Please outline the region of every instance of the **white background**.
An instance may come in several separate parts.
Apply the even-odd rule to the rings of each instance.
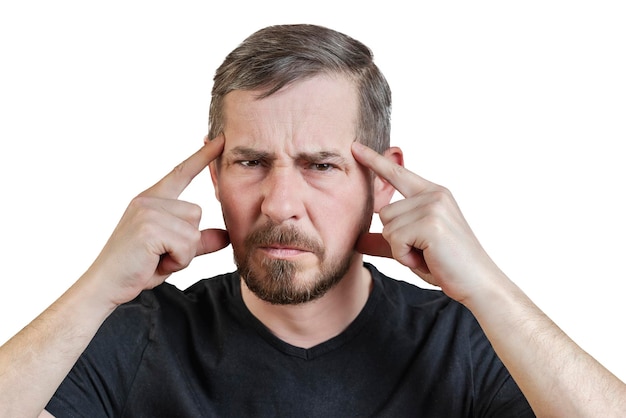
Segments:
[[[408,168],[451,189],[482,243],[505,272],[577,342],[622,379],[626,379],[623,293],[626,226],[624,194],[625,172],[623,144],[626,134],[626,9],[620,1],[430,2],[378,2],[265,2],[113,1],[4,1],[0,9],[0,344],[24,326],[78,278],[99,252],[131,198],[157,180],[199,147],[206,132],[212,74],[226,54],[250,33],[268,24],[313,22],[346,32],[371,47],[394,92],[392,143],[405,149]],[[179,287],[233,268],[230,249],[196,259],[188,269],[168,279]],[[221,214],[205,171],[182,196],[204,207],[203,227],[222,226]],[[387,274],[421,284],[409,271],[391,260],[375,261]]]

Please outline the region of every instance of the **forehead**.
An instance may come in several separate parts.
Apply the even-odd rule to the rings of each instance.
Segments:
[[[227,94],[224,101],[224,133],[226,138],[225,151],[238,146],[258,147],[270,151],[287,150],[307,150],[316,151],[329,148],[349,148],[349,144],[355,139],[358,116],[358,97],[355,83],[347,77],[339,75],[320,75],[293,83],[267,97],[260,99],[261,91],[236,90]]]

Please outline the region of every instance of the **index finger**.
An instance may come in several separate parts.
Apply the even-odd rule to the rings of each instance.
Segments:
[[[353,142],[352,147],[352,151],[353,155],[358,162],[371,170],[380,177],[387,181],[399,192],[406,198],[422,192],[430,187],[431,183],[402,166],[391,161],[365,145],[358,142]]]
[[[157,183],[141,194],[174,199],[178,197],[183,191],[198,174],[222,153],[224,144],[224,138],[222,134],[214,139],[206,142],[203,147],[177,166]]]

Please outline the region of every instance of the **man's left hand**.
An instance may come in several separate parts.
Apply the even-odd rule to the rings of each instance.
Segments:
[[[446,188],[430,182],[363,145],[355,142],[351,149],[356,160],[393,186],[405,199],[394,202],[382,208],[379,213],[383,228],[382,234],[368,233],[362,235],[356,245],[357,251],[369,255],[391,257],[409,268],[427,282],[440,287],[449,296],[461,302],[486,284],[485,280],[493,275],[487,273],[499,270],[486,253],[470,228],[451,193]]]

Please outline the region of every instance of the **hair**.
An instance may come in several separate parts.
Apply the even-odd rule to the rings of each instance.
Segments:
[[[233,90],[261,90],[260,99],[267,97],[291,83],[322,74],[334,74],[346,76],[354,82],[359,93],[359,115],[356,128],[357,140],[381,153],[390,147],[391,91],[385,78],[373,61],[373,55],[370,49],[362,43],[342,33],[320,26],[304,24],[270,26],[253,33],[228,55],[215,74],[209,116],[209,139],[215,138],[224,130],[224,97]]]

